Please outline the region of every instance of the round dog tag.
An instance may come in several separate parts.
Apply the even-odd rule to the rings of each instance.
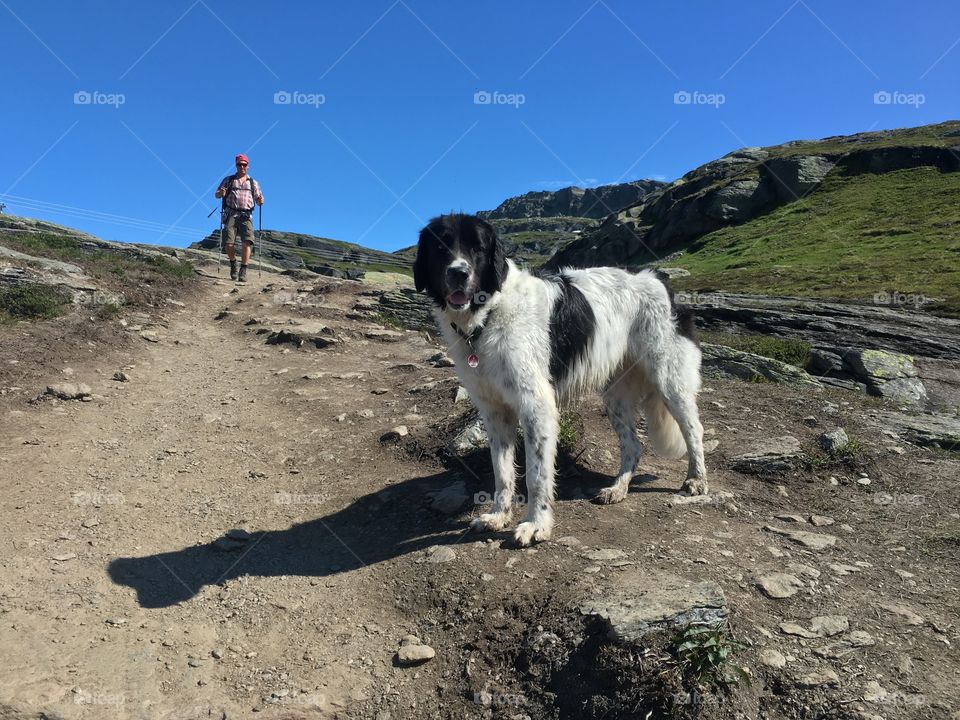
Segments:
[[[479,357],[475,354],[470,354],[467,360],[468,364],[472,368],[476,368],[479,363]]]

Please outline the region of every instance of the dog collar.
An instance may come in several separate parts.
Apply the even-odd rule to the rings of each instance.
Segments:
[[[476,368],[479,363],[479,358],[474,349],[473,344],[478,340],[483,329],[482,325],[477,327],[472,333],[468,334],[462,331],[456,324],[451,322],[451,326],[454,330],[467,344],[471,352],[467,359],[468,365],[472,368]]]

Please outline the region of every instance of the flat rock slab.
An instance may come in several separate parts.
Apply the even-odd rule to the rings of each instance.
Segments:
[[[775,599],[783,599],[791,597],[801,590],[804,586],[802,581],[795,576],[787,573],[771,573],[760,577],[757,581],[757,585],[768,598]]]
[[[801,447],[798,439],[789,435],[769,439],[758,442],[745,453],[735,456],[732,463],[735,470],[746,473],[771,473],[782,472],[793,467],[795,461],[801,457]]]
[[[651,633],[664,630],[675,631],[684,629],[693,624],[719,624],[726,620],[728,612],[723,592],[719,585],[710,581],[693,581],[665,573],[643,571],[631,567],[617,576],[617,584],[598,598],[591,597],[578,606],[583,615],[600,617],[608,623],[610,635],[620,641],[635,642]]]
[[[465,483],[462,481],[458,481],[438,490],[426,493],[427,496],[430,501],[430,508],[448,516],[456,514],[469,500],[469,496],[467,492]]]
[[[814,533],[807,531],[784,528],[780,528],[773,526],[767,526],[763,529],[786,537],[796,543],[813,550],[823,550],[836,545],[837,538],[831,535]]]
[[[709,377],[735,378],[754,382],[758,378],[771,382],[819,387],[819,383],[804,370],[793,365],[766,357],[720,345],[702,343],[704,374]]]
[[[915,415],[889,411],[880,411],[867,415],[867,419],[873,424],[882,429],[895,431],[917,445],[938,447],[944,450],[960,452],[960,416],[937,413]]]

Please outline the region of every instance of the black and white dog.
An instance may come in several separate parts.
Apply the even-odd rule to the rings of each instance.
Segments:
[[[601,491],[598,502],[615,503],[623,500],[643,449],[636,432],[636,411],[642,408],[652,446],[664,457],[689,459],[687,478],[680,492],[703,495],[708,490],[696,398],[700,388],[700,351],[693,339],[692,319],[677,321],[669,289],[650,271],[631,273],[615,268],[565,269],[554,275],[535,276],[507,259],[494,227],[474,215],[450,214],[435,218],[421,231],[413,273],[417,290],[428,292],[435,304],[434,315],[449,347],[459,378],[478,408],[489,437],[496,485],[493,507],[472,522],[473,529],[499,531],[508,526],[515,489],[514,447],[518,420],[523,430],[526,450],[527,515],[514,534],[519,545],[549,539],[553,525],[552,505],[560,404],[586,391],[602,391],[608,416],[618,436],[621,455],[620,470],[613,484]]]

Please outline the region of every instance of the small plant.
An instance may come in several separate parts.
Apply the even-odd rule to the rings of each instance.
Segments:
[[[558,442],[560,447],[569,452],[574,450],[580,438],[580,429],[582,420],[577,412],[569,410],[561,413],[558,430]]]
[[[99,320],[108,320],[117,316],[120,313],[121,305],[115,302],[108,302],[98,305],[97,307],[95,315]]]
[[[372,318],[379,324],[399,330],[403,330],[404,326],[397,318],[390,314],[381,311]]]
[[[730,657],[735,644],[727,638],[722,627],[709,625],[692,625],[681,632],[674,638],[668,650],[684,679],[696,688],[718,684],[726,688],[742,681],[749,685],[751,681],[746,669],[731,662]]]

